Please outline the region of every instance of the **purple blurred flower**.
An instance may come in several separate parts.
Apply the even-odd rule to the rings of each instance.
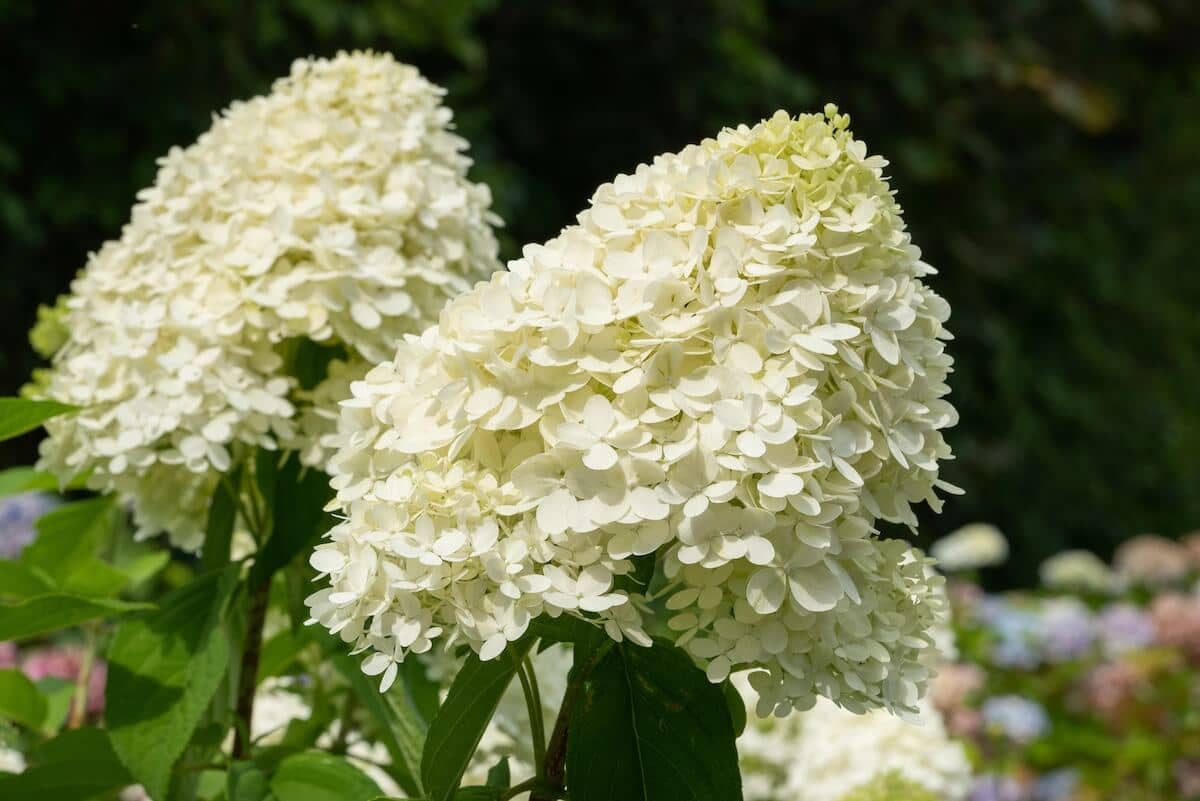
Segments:
[[[1015,777],[992,774],[984,774],[975,778],[970,793],[968,797],[969,801],[1030,801],[1026,786]]]
[[[35,521],[60,503],[57,497],[38,492],[26,492],[0,499],[0,558],[11,559],[18,557],[26,546],[36,537]]]
[[[1120,602],[1111,604],[1103,608],[1096,618],[1100,638],[1106,654],[1115,655],[1142,648],[1154,641],[1155,633],[1153,621],[1145,611],[1129,603]]]
[[[1072,598],[1056,598],[1046,602],[1040,611],[1037,636],[1046,660],[1052,663],[1060,663],[1080,657],[1091,648],[1096,639],[1096,631],[1091,611],[1080,600]]]
[[[1036,780],[1032,793],[1033,801],[1066,801],[1074,795],[1079,786],[1080,778],[1077,770],[1070,768],[1064,768],[1049,772]]]
[[[985,725],[998,731],[1015,742],[1024,743],[1034,740],[1049,728],[1049,720],[1044,709],[1036,702],[1014,695],[1003,695],[990,698],[983,704],[981,710]]]

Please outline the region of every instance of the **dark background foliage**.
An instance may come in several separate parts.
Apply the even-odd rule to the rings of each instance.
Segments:
[[[117,236],[138,188],[152,182],[157,155],[194,139],[229,101],[265,91],[295,57],[369,47],[390,51],[448,88],[460,131],[473,143],[477,178],[489,182],[506,221],[505,256],[570,224],[596,185],[654,155],[783,108],[796,113],[836,100],[874,151],[885,154],[916,240],[941,272],[935,286],[954,306],[954,396],[964,420],[951,437],[958,457],[945,473],[968,492],[926,523],[924,538],[977,518],[995,522],[1013,538],[1017,556],[995,580],[1027,581],[1040,558],[1066,545],[1089,547],[1106,556],[1119,540],[1146,529],[1174,535],[1200,524],[1200,274],[1194,264],[1200,221],[1200,9],[1192,0],[1012,0],[997,3],[827,0],[639,0],[632,2],[217,0],[165,3],[0,0],[4,84],[0,100],[0,244],[6,279],[0,283],[0,391],[13,393],[36,363],[24,340],[38,303],[52,301],[101,241]],[[5,463],[33,458],[31,438],[2,453]]]

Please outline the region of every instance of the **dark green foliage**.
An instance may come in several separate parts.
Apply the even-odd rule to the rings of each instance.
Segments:
[[[742,797],[734,729],[721,687],[711,683],[682,650],[659,640],[652,649],[624,643],[611,648],[586,677],[572,711],[567,745],[566,778],[570,797],[576,801],[736,801]]]
[[[340,3],[335,0],[106,4],[101,15],[89,3],[1,3],[7,73],[28,78],[6,82],[0,138],[0,249],[7,277],[0,285],[0,390],[14,392],[35,362],[23,339],[39,302],[51,302],[93,249],[119,232],[137,189],[153,180],[154,159],[173,145],[190,143],[229,101],[264,91],[296,56],[369,46],[392,51],[443,85],[477,163],[474,176],[491,184],[506,227],[506,256],[570,223],[596,185],[650,157],[712,134],[722,125],[754,121],[780,107],[797,113],[833,100],[852,115],[857,134],[886,157],[915,238],[941,273],[934,285],[954,306],[954,399],[964,420],[951,439],[960,457],[945,473],[969,491],[925,527],[931,535],[976,518],[995,522],[1014,539],[1016,556],[1002,580],[1028,579],[1039,558],[1064,546],[1090,546],[1106,557],[1114,542],[1146,528],[1172,534],[1200,525],[1200,285],[1200,272],[1191,267],[1200,203],[1200,7],[1187,0],[1021,0],[1004,3],[868,3],[735,0],[534,3],[469,0]],[[32,435],[5,447],[11,463],[31,458]]]

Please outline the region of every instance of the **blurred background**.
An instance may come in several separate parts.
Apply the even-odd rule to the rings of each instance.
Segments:
[[[1200,6],[1191,0],[1013,0],[1001,3],[722,0],[598,2],[195,0],[185,4],[59,2],[0,0],[3,82],[0,107],[0,394],[14,394],[37,364],[25,338],[40,304],[52,302],[102,241],[118,236],[138,189],[152,183],[157,156],[193,141],[228,102],[263,92],[297,57],[354,48],[387,49],[448,89],[448,102],[505,222],[504,257],[569,225],[597,185],[661,153],[782,108],[797,114],[836,101],[873,151],[885,155],[915,240],[940,272],[933,285],[953,306],[954,401],[963,419],[950,438],[957,455],[945,476],[968,492],[925,520],[924,541],[976,519],[995,523],[1011,539],[1014,558],[987,578],[997,586],[1031,583],[1041,559],[1066,547],[1086,547],[1107,558],[1120,541],[1147,530],[1175,537],[1200,525],[1200,214]],[[32,462],[36,435],[5,444],[0,466]]]

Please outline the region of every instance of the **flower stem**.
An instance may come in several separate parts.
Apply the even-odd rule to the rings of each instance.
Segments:
[[[565,762],[570,718],[581,689],[586,680],[615,644],[612,640],[607,640],[593,650],[584,665],[573,666],[541,769],[543,783],[534,789],[529,801],[555,801],[563,797],[565,786]]]
[[[268,580],[252,591],[247,616],[246,638],[238,684],[235,718],[235,740],[233,753],[234,759],[247,759],[250,754],[252,721],[258,670],[263,640],[263,630],[269,599],[270,581]]]
[[[86,717],[91,673],[94,662],[94,654],[96,647],[96,633],[94,625],[88,624],[83,627],[85,639],[80,668],[76,680],[76,687],[72,702],[72,707],[67,727],[74,729],[82,726]]]

